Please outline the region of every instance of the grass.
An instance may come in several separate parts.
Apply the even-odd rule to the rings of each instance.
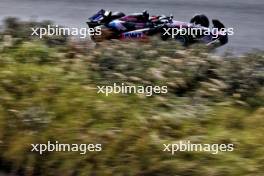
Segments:
[[[62,175],[71,176],[75,175],[122,176],[162,176],[175,175],[242,176],[261,176],[264,172],[263,163],[264,159],[263,134],[264,95],[263,52],[257,52],[238,58],[234,56],[227,56],[219,57],[210,53],[200,46],[183,49],[174,43],[162,42],[155,40],[145,43],[110,41],[95,49],[84,49],[77,44],[73,48],[71,44],[50,46],[49,42],[20,37],[22,41],[3,47],[0,56],[0,170],[19,175]],[[96,85],[112,84],[115,82],[123,82],[134,85],[167,85],[169,89],[168,95],[155,95],[151,97],[146,97],[138,95],[129,95],[113,94],[107,97],[96,93]],[[204,152],[182,152],[172,156],[162,151],[164,143],[173,143],[180,140],[190,140],[196,143],[232,143],[236,146],[234,152],[224,152],[214,155]],[[103,152],[92,152],[82,155],[72,152],[58,152],[46,153],[41,156],[37,153],[30,152],[32,143],[47,143],[48,140],[63,143],[103,143]],[[19,37],[11,32],[10,36]],[[2,40],[1,46],[6,41]]]

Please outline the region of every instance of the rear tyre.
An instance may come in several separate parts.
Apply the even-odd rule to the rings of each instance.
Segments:
[[[190,44],[190,40],[188,36],[184,35],[177,35],[177,37],[176,35],[174,39],[178,42],[183,46],[188,46]]]

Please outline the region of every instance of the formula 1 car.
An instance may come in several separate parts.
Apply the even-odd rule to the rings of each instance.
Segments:
[[[172,15],[170,16],[161,15],[159,16],[150,16],[148,12],[144,11],[141,13],[135,13],[130,15],[126,15],[121,12],[113,12],[102,9],[94,15],[90,17],[87,23],[90,28],[101,28],[101,36],[91,36],[91,39],[95,42],[100,42],[105,40],[118,39],[122,40],[141,39],[146,39],[152,36],[158,35],[163,40],[175,39],[175,40],[180,42],[183,46],[187,46],[194,43],[203,43],[209,46],[220,47],[228,42],[228,34],[224,25],[218,20],[212,20],[213,28],[210,28],[210,23],[208,18],[204,14],[196,15],[188,22],[183,22],[174,20]],[[187,31],[199,31],[195,33],[189,32]]]

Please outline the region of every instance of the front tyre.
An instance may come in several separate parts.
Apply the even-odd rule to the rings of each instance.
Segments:
[[[204,27],[209,27],[210,23],[208,17],[203,14],[198,14],[200,15],[195,15],[190,21],[190,23],[194,23],[194,24],[203,26]]]

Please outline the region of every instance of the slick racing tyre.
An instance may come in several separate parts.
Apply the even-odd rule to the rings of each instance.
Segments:
[[[190,44],[190,40],[188,36],[186,35],[177,35],[177,37],[176,35],[174,39],[178,42],[183,46],[188,46]]]
[[[194,23],[194,24],[203,26],[204,27],[209,27],[209,20],[205,15],[201,14],[197,15],[195,15],[190,21],[190,23]]]

